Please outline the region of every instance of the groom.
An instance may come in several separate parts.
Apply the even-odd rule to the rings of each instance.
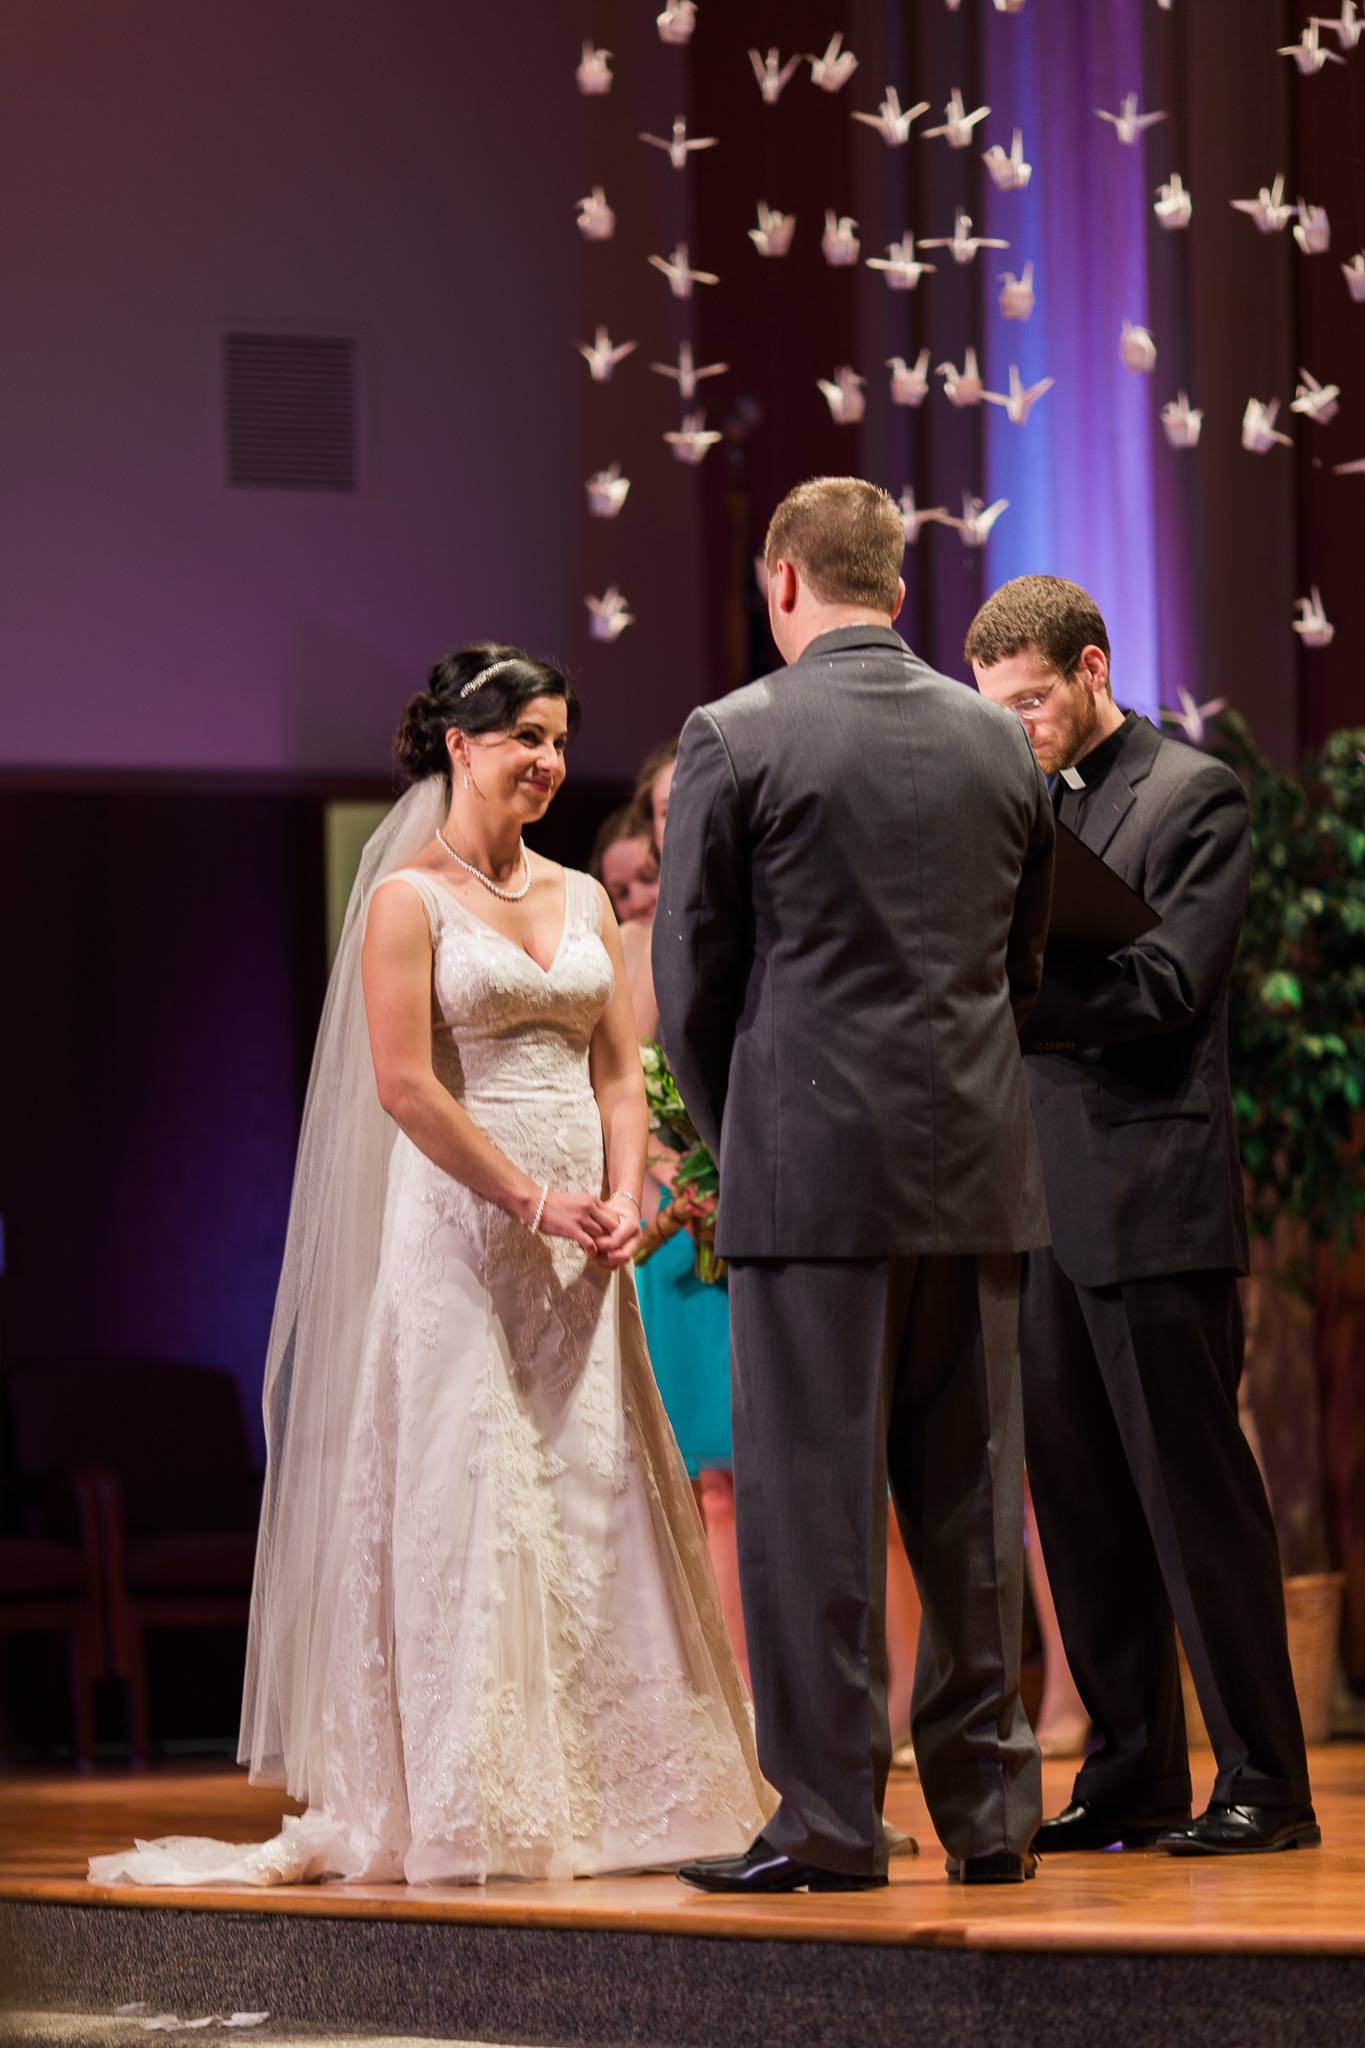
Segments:
[[[923,1790],[952,1875],[969,1882],[1019,1881],[1033,1871],[1030,1843],[1042,1813],[1039,1755],[1020,1702],[1023,1445],[1017,1340],[1020,1253],[1048,1241],[1040,1168],[1016,1033],[1038,989],[1049,908],[1054,824],[1047,788],[1018,720],[920,663],[892,628],[903,598],[904,525],[893,499],[858,479],[821,478],[795,489],[776,510],[766,541],[770,624],[787,668],[689,716],[678,756],[652,947],[662,1038],[687,1107],[722,1169],[717,1249],[730,1263],[734,1480],[741,1583],[762,1766],[782,1803],[746,1856],[687,1864],[679,1874],[704,1889],[742,1892],[859,1889],[887,1882],[881,1811],[889,1766],[884,1611],[888,1479],[924,1606],[911,1726]]]

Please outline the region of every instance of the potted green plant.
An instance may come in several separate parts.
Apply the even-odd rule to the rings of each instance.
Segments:
[[[1365,729],[1342,730],[1305,758],[1300,775],[1279,769],[1258,750],[1241,715],[1229,710],[1220,720],[1216,752],[1240,774],[1251,804],[1253,874],[1229,1003],[1229,1065],[1254,1244],[1248,1320],[1248,1376],[1259,1417],[1286,1568],[1291,1644],[1306,1730],[1320,1739],[1327,1731],[1331,1668],[1339,1627],[1343,1578],[1322,1568],[1328,1560],[1321,1411],[1313,1348],[1314,1283],[1324,1247],[1340,1262],[1354,1240],[1365,1205],[1361,1150],[1365,1105]]]

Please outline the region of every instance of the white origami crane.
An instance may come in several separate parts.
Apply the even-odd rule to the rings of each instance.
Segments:
[[[657,373],[678,381],[680,398],[686,403],[695,399],[698,382],[702,380],[725,372],[729,366],[725,362],[699,368],[695,366],[690,342],[684,341],[680,344],[678,365],[651,363],[650,368]]]
[[[1306,77],[1314,75],[1322,70],[1328,61],[1344,65],[1345,59],[1341,56],[1322,49],[1319,40],[1319,23],[1315,17],[1302,31],[1298,41],[1288,46],[1281,46],[1277,53],[1294,58],[1301,75]]]
[[[667,277],[672,295],[680,299],[690,299],[693,295],[693,285],[699,282],[714,286],[720,282],[717,275],[694,270],[690,267],[687,243],[678,243],[670,260],[651,254],[648,259],[649,263]]]
[[[1181,685],[1177,692],[1182,707],[1178,710],[1163,706],[1160,713],[1163,720],[1182,729],[1192,744],[1201,745],[1206,735],[1208,722],[1228,707],[1229,700],[1219,697],[1199,705],[1188,690]]]
[[[628,603],[617,586],[611,585],[601,597],[587,596],[585,602],[590,613],[589,632],[594,639],[607,642],[615,641],[634,620],[628,609]]]
[[[972,219],[959,207],[955,211],[954,231],[951,237],[922,240],[921,247],[928,248],[942,247],[948,249],[955,263],[962,265],[971,264],[979,248],[1009,248],[1009,242],[995,238],[973,237],[970,233]]]
[[[610,66],[611,52],[605,49],[595,48],[590,40],[585,40],[582,46],[582,58],[575,75],[580,93],[586,96],[604,95],[610,92],[613,80],[613,75]]]
[[[1358,474],[1365,474],[1365,457],[1342,464],[1335,464],[1332,472],[1339,475]]]
[[[1244,414],[1241,435],[1242,446],[1250,452],[1261,454],[1268,452],[1277,443],[1292,445],[1290,437],[1276,430],[1274,424],[1280,403],[1275,397],[1266,405],[1253,397],[1249,399]]]
[[[779,49],[770,46],[765,58],[753,47],[748,52],[763,101],[769,105],[776,105],[803,58],[799,53],[792,56],[783,67],[779,62]]]
[[[686,168],[688,157],[691,152],[717,146],[718,138],[708,137],[691,139],[687,138],[685,118],[680,116],[674,120],[671,140],[665,140],[643,132],[638,136],[641,141],[663,150],[668,154],[673,168],[680,171]]]
[[[834,371],[834,380],[818,379],[818,387],[826,398],[833,420],[840,424],[854,424],[863,418],[866,403],[862,389],[867,381],[848,366],[841,366]]]
[[[1312,17],[1316,27],[1331,29],[1337,35],[1340,47],[1344,50],[1356,48],[1365,32],[1365,20],[1361,16],[1355,0],[1342,0],[1340,16],[1336,18]]]
[[[1008,154],[997,143],[984,153],[982,158],[997,189],[1004,191],[1025,189],[1029,183],[1032,166],[1023,160],[1023,141],[1022,130],[1016,128],[1013,132],[1011,148]]]
[[[971,145],[973,127],[990,114],[989,106],[979,107],[970,114],[966,113],[961,90],[955,87],[950,91],[950,99],[945,109],[946,121],[938,127],[924,131],[921,139],[931,139],[943,136],[951,149],[958,150]]]
[[[894,404],[918,408],[928,393],[928,371],[931,351],[926,346],[920,352],[913,366],[908,366],[902,357],[896,356],[888,360],[886,366],[892,369],[891,397]]]
[[[986,402],[1004,406],[1009,422],[1021,426],[1025,424],[1033,406],[1053,385],[1055,380],[1049,376],[1027,389],[1023,387],[1017,366],[1011,364],[1009,370],[1009,394],[999,394],[983,390],[981,396]]]
[[[929,102],[920,102],[902,112],[896,88],[889,85],[875,115],[855,110],[851,118],[876,130],[890,149],[907,144],[913,120],[928,109]]]
[[[636,349],[639,343],[632,341],[618,345],[612,345],[607,327],[599,326],[596,330],[595,341],[592,346],[577,344],[578,349],[588,363],[592,380],[599,383],[609,382],[618,363]]]
[[[1124,318],[1120,341],[1120,357],[1125,367],[1135,373],[1150,373],[1154,370],[1157,352],[1154,341],[1145,326],[1134,325]]]
[[[1341,266],[1352,300],[1358,303],[1365,302],[1365,250],[1358,253]]]
[[[969,346],[965,352],[963,369],[959,372],[951,362],[940,364],[935,372],[945,378],[945,395],[952,404],[959,408],[975,406],[981,403],[983,391],[975,350]]]
[[[669,45],[685,45],[690,41],[696,25],[696,9],[695,0],[667,0],[664,10],[655,18],[660,40]]]
[[[1130,92],[1123,98],[1121,111],[1118,115],[1099,109],[1095,110],[1097,117],[1110,123],[1115,127],[1119,143],[1131,146],[1135,145],[1140,134],[1149,127],[1166,118],[1166,114],[1161,111],[1138,115],[1138,96],[1137,92]]]
[[[1249,215],[1261,233],[1281,232],[1298,210],[1294,206],[1283,204],[1284,176],[1278,173],[1271,188],[1261,187],[1255,200],[1234,200],[1230,202],[1233,207]]]
[[[828,93],[836,93],[845,85],[858,65],[858,61],[851,51],[841,51],[842,32],[832,37],[823,56],[808,55],[813,84]]]
[[[1300,197],[1297,209],[1298,217],[1292,229],[1293,238],[1304,254],[1326,253],[1330,246],[1330,225],[1328,215],[1324,208],[1307,204]]]
[[[831,210],[826,210],[824,233],[821,240],[821,249],[827,264],[833,267],[846,267],[857,263],[861,245],[853,231],[858,223],[851,217],[839,217]]]
[[[1339,411],[1340,388],[1335,383],[1323,387],[1306,369],[1300,368],[1301,381],[1297,387],[1290,409],[1321,425],[1328,423]]]
[[[909,485],[902,492],[899,504],[904,524],[907,545],[915,543],[924,524],[949,520],[945,507],[922,510],[916,508],[913,490]]]
[[[996,11],[1013,15],[1022,12],[1026,0],[994,0]]]
[[[589,512],[593,517],[615,519],[623,507],[630,488],[630,481],[621,475],[619,463],[613,462],[608,469],[596,473],[586,480]]]
[[[972,547],[984,547],[993,526],[1004,510],[1008,509],[1009,501],[1002,498],[987,508],[981,500],[965,490],[963,496],[963,517],[959,519],[946,518],[943,522],[956,528],[961,534],[965,545]]]
[[[1168,231],[1188,228],[1192,215],[1192,197],[1183,184],[1179,173],[1173,172],[1169,181],[1158,188],[1158,195],[1153,210],[1162,228]]]
[[[579,211],[577,224],[585,239],[593,241],[608,241],[614,236],[616,225],[616,216],[606,200],[603,186],[595,185],[590,195],[576,202]]]
[[[684,416],[682,428],[677,432],[666,432],[663,438],[671,446],[675,460],[693,466],[698,465],[713,446],[724,438],[720,431],[705,429],[705,411],[700,409]]]
[[[1295,601],[1301,615],[1293,624],[1293,630],[1298,633],[1304,647],[1321,648],[1330,645],[1336,630],[1326,617],[1318,587],[1311,586],[1311,599],[1301,598]]]
[[[936,266],[916,260],[913,233],[907,232],[901,242],[887,245],[887,258],[867,258],[867,266],[884,272],[888,287],[894,290],[903,291],[915,289],[923,273],[936,273]]]
[[[1161,410],[1160,418],[1168,444],[1175,449],[1192,449],[1198,445],[1203,417],[1202,410],[1191,408],[1186,392],[1181,391],[1176,401],[1168,402]]]
[[[766,257],[784,257],[789,251],[796,222],[796,218],[768,208],[765,202],[759,200],[757,207],[759,227],[748,232],[760,254]]]
[[[1032,287],[1033,265],[1031,260],[1026,262],[1021,276],[1017,278],[1010,272],[1000,274],[1003,281],[998,303],[1002,317],[1015,321],[1027,321],[1035,307],[1036,297]]]

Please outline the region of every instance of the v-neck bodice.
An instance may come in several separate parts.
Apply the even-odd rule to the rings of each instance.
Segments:
[[[599,1190],[602,1154],[601,1125],[588,1070],[588,1045],[615,987],[612,965],[600,935],[600,897],[589,875],[566,868],[564,923],[557,951],[547,970],[513,939],[481,919],[421,869],[402,869],[386,879],[408,883],[424,904],[433,945],[432,999],[433,1067],[437,1077],[503,1151],[527,1172],[560,1186]]]

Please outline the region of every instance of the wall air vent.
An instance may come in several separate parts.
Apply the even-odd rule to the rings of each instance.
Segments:
[[[359,490],[358,349],[355,337],[233,331],[223,335],[222,350],[227,484],[239,488],[349,493]]]

